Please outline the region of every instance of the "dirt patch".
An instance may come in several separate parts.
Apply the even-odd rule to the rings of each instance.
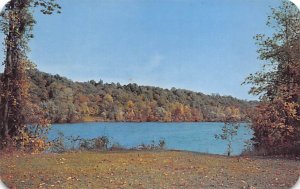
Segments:
[[[300,161],[279,159],[273,159],[253,157],[249,158],[243,157],[229,157],[217,155],[208,155],[188,152],[168,151],[123,151],[119,152],[78,152],[58,154],[40,154],[30,155],[26,154],[0,155],[0,176],[2,181],[10,188],[198,188],[286,188],[290,188],[295,184],[300,175]]]

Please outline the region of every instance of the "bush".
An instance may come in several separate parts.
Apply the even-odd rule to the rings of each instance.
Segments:
[[[299,135],[300,129],[300,117],[297,112],[299,109],[299,105],[295,103],[286,102],[280,99],[275,99],[272,103],[268,103],[262,104],[256,108],[256,113],[251,116],[252,120],[252,124],[251,126],[254,132],[254,136],[253,140],[255,143],[255,147],[258,152],[263,148],[267,155],[283,155],[288,154],[293,155],[300,155],[299,150],[300,139]]]
[[[112,146],[110,148],[110,150],[114,151],[127,150],[127,149],[118,143],[116,143],[112,144]]]
[[[51,152],[57,153],[61,153],[67,151],[67,149],[65,145],[65,137],[63,133],[62,132],[58,132],[58,137],[51,141],[50,140],[50,145],[48,150]]]
[[[143,143],[137,146],[137,147],[132,148],[130,149],[137,150],[161,150],[165,148],[166,144],[165,140],[164,139],[160,139],[158,144],[157,145],[153,139],[152,142],[152,143],[147,145]]]
[[[109,141],[108,137],[104,136],[100,137],[98,137],[94,139],[93,140],[93,149],[98,150],[106,150],[108,149]]]
[[[65,137],[63,133],[59,131],[58,136],[58,137],[51,141],[48,150],[49,152],[60,153],[68,151],[77,150],[97,151],[118,150],[128,150],[128,148],[123,147],[119,143],[115,143],[110,146],[110,142],[108,137],[107,136],[103,136],[91,139],[85,139],[81,138],[78,136],[74,137],[74,136]],[[157,144],[154,140],[153,140],[151,144],[144,144],[138,145],[137,147],[129,148],[132,150],[160,150],[165,148],[166,144],[166,143],[164,139],[160,139]]]

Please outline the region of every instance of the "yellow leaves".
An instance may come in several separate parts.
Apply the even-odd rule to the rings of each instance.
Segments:
[[[58,162],[55,164],[64,164],[66,160],[65,158],[60,158]]]
[[[13,101],[12,105],[15,106],[17,105],[17,103],[16,99],[13,99]]]
[[[237,121],[241,119],[241,113],[239,109],[235,107],[227,107],[225,110],[225,116],[228,120],[228,118],[234,119],[232,121],[236,120]]]
[[[113,97],[109,94],[107,94],[104,96],[104,100],[109,103],[112,103],[113,101]]]
[[[278,126],[278,128],[285,128],[285,125],[283,123],[279,123]]]
[[[131,109],[132,108],[134,107],[134,104],[130,99],[127,103],[127,107]]]
[[[257,109],[256,114],[252,118],[252,122],[253,122],[252,126],[256,135],[255,139],[261,146],[265,146],[269,150],[273,149],[277,151],[282,150],[280,149],[286,150],[294,145],[294,139],[296,131],[297,125],[300,120],[300,116],[296,114],[299,107],[298,103],[284,101],[283,99],[277,98],[272,103],[268,103],[260,105]]]
[[[40,183],[39,186],[41,187],[45,185],[45,183]]]
[[[288,126],[287,130],[290,132],[294,132],[294,127],[290,126]]]

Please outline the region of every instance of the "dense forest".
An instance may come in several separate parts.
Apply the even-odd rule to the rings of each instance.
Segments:
[[[230,96],[221,96],[217,94],[210,95],[206,95],[199,92],[194,92],[187,90],[173,88],[170,90],[157,87],[147,86],[140,86],[134,83],[126,85],[122,85],[118,83],[103,83],[103,81],[74,82],[64,77],[57,75],[51,75],[34,69],[29,71],[30,83],[29,93],[33,104],[39,104],[46,112],[47,118],[53,123],[57,123],[87,121],[128,121],[132,122],[147,121],[158,121],[167,122],[174,121],[178,122],[183,121],[221,121],[228,115],[234,113],[239,115],[245,121],[247,112],[255,103],[237,99]]]

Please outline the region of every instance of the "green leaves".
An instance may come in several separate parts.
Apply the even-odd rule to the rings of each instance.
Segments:
[[[55,10],[61,7],[52,0],[47,1],[45,0],[32,1],[34,0],[11,0],[6,5],[1,15],[1,29],[5,36],[5,50],[4,73],[1,77],[0,88],[1,88],[0,109],[0,136],[1,142],[0,147],[5,147],[9,146],[8,141],[13,146],[21,149],[25,148],[34,152],[43,150],[45,146],[45,139],[43,133],[40,128],[48,127],[49,122],[45,117],[39,106],[31,102],[28,91],[29,85],[27,71],[32,67],[28,60],[27,53],[29,49],[28,43],[30,39],[34,37],[32,32],[33,28],[36,23],[32,13],[32,7],[40,6],[44,8],[40,10],[46,14],[50,14]],[[35,129],[30,130],[27,124],[29,124]]]
[[[232,152],[232,146],[233,138],[237,135],[240,124],[241,119],[239,116],[238,109],[234,108],[228,108],[227,112],[228,112],[224,120],[224,125],[222,128],[222,133],[220,134],[215,134],[215,138],[218,139],[225,140],[227,143],[227,153],[229,157]]]
[[[60,11],[62,7],[57,3],[56,4],[56,0],[47,0],[49,1],[43,0],[37,0],[33,2],[33,5],[34,7],[38,7],[42,8],[40,10],[43,14],[48,15],[50,15],[54,13],[54,12],[59,13],[61,13],[61,11]]]
[[[292,3],[284,0],[279,8],[272,8],[272,12],[267,19],[267,26],[273,29],[274,33],[269,36],[262,34],[255,35],[256,43],[259,47],[258,52],[260,59],[266,61],[263,66],[262,70],[248,76],[243,84],[252,84],[253,86],[249,92],[254,95],[260,95],[260,98],[263,102],[255,109],[255,113],[250,115],[254,132],[254,140],[257,149],[262,149],[269,153],[296,153],[300,154],[300,150],[296,150],[299,146],[297,146],[300,140],[300,81],[300,45],[299,41],[300,37],[300,13],[297,7]]]
[[[273,29],[274,33],[268,36],[264,34],[257,34],[254,38],[259,48],[257,51],[261,60],[265,60],[262,71],[252,74],[246,78],[244,84],[251,84],[255,86],[248,92],[254,95],[261,95],[261,99],[263,98],[272,99],[280,93],[279,85],[287,85],[291,82],[290,70],[286,69],[284,65],[291,65],[292,69],[296,69],[296,65],[299,65],[299,46],[293,44],[299,44],[300,34],[300,13],[296,6],[290,2],[286,1],[283,1],[282,5],[276,9],[272,7],[272,13],[268,17],[266,25]]]

